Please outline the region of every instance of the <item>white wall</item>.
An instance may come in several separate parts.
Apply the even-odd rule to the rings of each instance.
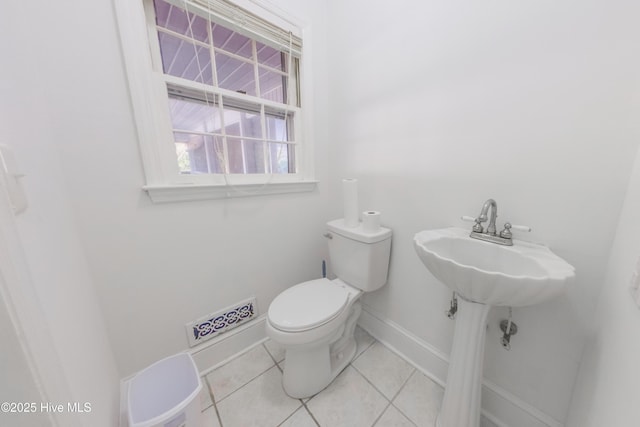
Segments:
[[[152,204],[142,188],[144,180],[112,3],[76,1],[40,3],[41,13],[27,36],[38,43],[33,53],[41,57],[42,67],[39,77],[47,88],[41,94],[51,108],[51,134],[61,158],[68,192],[103,310],[120,372],[124,377],[161,358],[188,349],[185,323],[226,307],[251,295],[257,296],[259,313],[265,313],[269,303],[279,292],[295,283],[320,276],[325,243],[321,235],[326,216],[327,155],[323,147],[326,142],[326,69],[324,25],[325,5],[318,2],[275,1],[287,12],[312,26],[314,94],[307,94],[314,102],[309,118],[314,121],[319,189],[312,193],[186,203]]]
[[[361,208],[381,210],[384,223],[394,230],[389,285],[363,300],[381,317],[392,321],[448,354],[454,325],[444,315],[451,293],[428,273],[414,252],[411,239],[418,230],[455,225],[471,228],[457,219],[462,215],[477,215],[484,201],[491,197],[498,201],[500,225],[506,220],[531,226],[534,231],[523,239],[545,243],[577,268],[577,281],[564,296],[542,305],[514,310],[514,320],[520,328],[509,353],[499,346],[497,323],[507,309],[492,309],[486,348],[485,377],[562,423],[565,419],[584,342],[585,324],[594,308],[637,143],[638,100],[629,91],[640,80],[640,60],[634,55],[640,30],[634,21],[639,5],[628,2],[403,2],[385,3],[329,1],[329,77],[332,173],[333,216],[340,214],[339,176],[359,178]]]
[[[52,345],[44,350],[48,354],[36,354],[36,359],[48,359],[58,361],[58,366],[39,367],[48,370],[59,370],[48,377],[62,376],[64,384],[59,389],[67,389],[69,402],[91,403],[92,412],[82,415],[62,415],[63,425],[112,426],[117,424],[120,374],[117,369],[92,278],[79,237],[74,215],[68,197],[58,149],[59,135],[54,134],[54,126],[50,112],[55,110],[59,103],[57,99],[46,99],[48,86],[56,83],[48,79],[49,70],[62,65],[57,62],[47,61],[46,49],[66,50],[64,43],[48,45],[47,37],[54,34],[57,23],[35,4],[11,0],[3,2],[0,8],[0,50],[4,63],[0,70],[0,141],[14,148],[17,163],[25,174],[24,185],[30,205],[26,212],[15,218],[15,226],[19,234],[19,242],[12,247],[16,259],[26,258],[27,274],[23,275],[24,296],[30,298],[32,290],[38,301],[29,301],[38,317],[30,320],[49,333]],[[24,333],[29,336],[39,333],[25,328]],[[61,397],[57,395],[48,395],[52,400]],[[3,224],[3,229],[9,229],[9,224]],[[45,390],[53,384],[44,384]],[[67,134],[74,134],[73,128]]]
[[[41,402],[41,395],[32,371],[29,366],[5,304],[4,298],[0,294],[0,340],[2,347],[0,354],[0,364],[2,375],[2,383],[0,387],[0,402]],[[38,411],[32,414],[26,415],[22,413],[0,413],[0,422],[4,425],[9,425],[17,427],[43,427],[51,425],[47,414]]]
[[[640,221],[640,151],[636,157],[632,175],[617,230],[603,286],[598,301],[597,311],[594,317],[595,332],[588,342],[580,368],[567,425],[571,427],[591,427],[608,425],[619,427],[628,427],[637,426],[640,419],[640,408],[637,404],[636,399],[640,382],[640,342],[637,338],[640,331],[640,309],[632,300],[629,293],[630,281],[640,254]]]

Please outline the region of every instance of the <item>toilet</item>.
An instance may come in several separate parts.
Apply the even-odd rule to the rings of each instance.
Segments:
[[[347,365],[353,358],[356,352],[354,329],[362,308],[358,300],[363,293],[377,290],[386,283],[390,256],[392,230],[380,226],[376,231],[367,231],[361,224],[356,227],[347,227],[342,219],[327,222],[327,236],[331,265],[336,278],[331,280],[325,278],[306,281],[285,290],[275,298],[268,309],[266,330],[268,337],[286,350],[283,375],[283,388],[288,395],[295,398],[310,397],[325,388]]]

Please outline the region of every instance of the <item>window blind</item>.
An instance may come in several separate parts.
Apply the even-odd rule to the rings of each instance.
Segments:
[[[252,38],[278,50],[288,53],[290,51],[293,56],[300,57],[302,52],[302,39],[297,36],[234,4],[225,0],[164,0],[180,8],[186,8],[191,12],[246,36]]]

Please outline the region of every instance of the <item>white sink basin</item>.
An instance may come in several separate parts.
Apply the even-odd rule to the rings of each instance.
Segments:
[[[464,298],[470,301],[495,306],[524,306],[536,304],[562,293],[569,280],[575,276],[574,268],[543,245],[514,240],[514,246],[503,246],[470,238],[468,230],[457,228],[446,228],[419,232],[414,236],[414,246],[421,260],[432,274],[443,283]]]

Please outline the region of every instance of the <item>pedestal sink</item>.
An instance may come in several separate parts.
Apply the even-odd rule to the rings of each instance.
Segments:
[[[536,244],[515,240],[512,246],[501,246],[497,244],[470,238],[469,231],[459,228],[447,228],[418,232],[414,238],[414,246],[420,258],[430,272],[441,282],[457,293],[460,298],[443,402],[436,423],[436,427],[478,427],[480,422],[480,403],[487,314],[492,306],[506,306],[517,307],[537,304],[560,294],[575,274],[573,267],[544,246]]]

